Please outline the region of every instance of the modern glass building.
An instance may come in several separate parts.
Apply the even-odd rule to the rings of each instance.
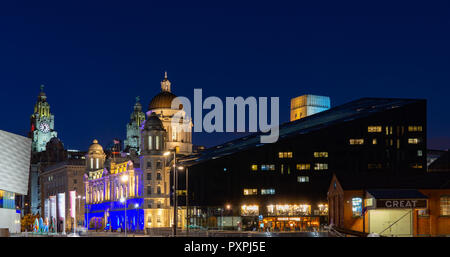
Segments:
[[[8,229],[10,233],[17,233],[21,231],[20,220],[20,209],[15,202],[15,197],[19,195],[27,195],[29,170],[31,154],[31,139],[0,130],[0,229]]]

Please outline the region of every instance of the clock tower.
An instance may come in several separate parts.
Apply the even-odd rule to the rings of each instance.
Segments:
[[[54,115],[50,111],[50,105],[48,104],[46,95],[44,91],[44,85],[41,85],[41,90],[34,108],[34,112],[31,117],[31,124],[30,137],[32,140],[32,151],[36,153],[45,151],[47,143],[53,138],[57,137],[57,133],[54,129]]]

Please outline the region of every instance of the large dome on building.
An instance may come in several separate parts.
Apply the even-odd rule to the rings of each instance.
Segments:
[[[148,110],[151,110],[161,108],[171,108],[172,101],[177,97],[176,95],[170,92],[166,91],[162,91],[154,97],[151,101],[149,105]]]
[[[102,154],[104,153],[103,148],[98,142],[99,141],[95,139],[92,144],[89,148],[88,152],[90,155],[93,154]]]
[[[162,108],[171,109],[172,102],[177,96],[171,92],[171,83],[168,79],[167,76],[167,72],[165,72],[164,78],[161,82],[161,92],[156,95],[151,101],[149,105],[148,110],[152,110]],[[182,105],[180,105],[180,109],[182,109]]]

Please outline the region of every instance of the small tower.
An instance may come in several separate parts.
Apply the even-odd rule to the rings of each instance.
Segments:
[[[54,129],[54,115],[50,111],[50,106],[47,101],[47,97],[44,91],[44,85],[41,85],[40,90],[37,101],[34,107],[34,111],[31,117],[31,126],[29,136],[32,140],[32,150],[34,153],[41,152],[45,151],[47,144],[52,138],[57,137],[57,133]]]
[[[161,90],[164,92],[171,92],[171,83],[168,79],[167,74],[167,72],[165,72],[163,81],[161,81]]]
[[[127,138],[124,142],[124,148],[126,152],[130,152],[134,151],[139,154],[140,152],[140,148],[141,134],[140,130],[142,125],[145,120],[145,115],[142,111],[142,106],[140,102],[140,96],[136,97],[136,102],[134,106],[134,110],[130,117],[130,121],[127,125]]]
[[[86,157],[86,169],[87,173],[89,173],[100,170],[103,170],[106,157],[106,155],[104,152],[103,148],[98,142],[95,138],[93,142],[89,148],[88,153]]]
[[[170,202],[170,166],[167,166],[166,158],[164,155],[166,148],[165,144],[166,138],[166,131],[163,126],[162,122],[156,114],[152,113],[144,124],[141,136],[141,163],[140,167],[143,172],[144,195],[145,217],[146,221],[144,223],[147,228],[162,227],[170,227],[170,219],[171,215]]]

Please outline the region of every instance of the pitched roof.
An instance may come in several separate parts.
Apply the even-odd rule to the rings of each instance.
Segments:
[[[399,189],[393,190],[395,189],[392,189],[388,190],[367,190],[367,192],[375,198],[378,199],[427,199],[428,197],[417,190],[411,189]]]

